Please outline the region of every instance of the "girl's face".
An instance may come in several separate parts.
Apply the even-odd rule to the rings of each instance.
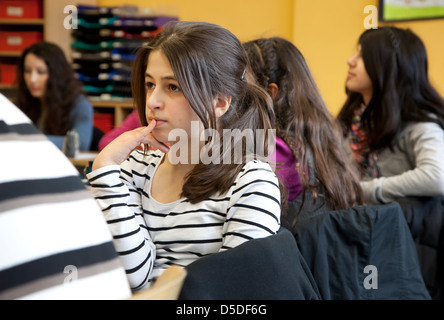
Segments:
[[[362,59],[361,45],[359,45],[356,53],[347,60],[347,62],[349,69],[347,76],[346,86],[348,90],[359,93],[361,94],[366,105],[370,102],[373,92],[372,82],[365,68],[363,57]]]
[[[31,53],[26,55],[24,62],[24,77],[26,85],[31,95],[35,98],[41,99],[45,95],[47,86],[47,82],[49,78],[49,71],[47,66],[44,60]]]
[[[161,51],[157,50],[149,54],[145,76],[146,92],[146,113],[148,122],[156,120],[156,125],[152,133],[157,140],[164,143],[174,144],[176,141],[169,141],[168,136],[171,130],[176,129],[183,129],[186,133],[189,141],[191,137],[191,125],[192,121],[196,121],[200,124],[200,120],[197,115],[191,107],[180,88],[169,62],[165,55]]]

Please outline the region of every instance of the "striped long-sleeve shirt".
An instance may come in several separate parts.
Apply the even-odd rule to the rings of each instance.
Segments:
[[[0,287],[0,300],[5,299],[121,299],[130,297],[131,293],[125,273],[113,244],[109,229],[100,209],[80,178],[78,172],[61,151],[42,134],[20,110],[0,93]]]
[[[148,285],[150,281],[158,277],[166,267],[172,264],[185,266],[203,256],[235,247],[249,239],[265,237],[276,233],[280,225],[280,191],[277,178],[269,164],[255,160],[248,162],[244,167],[227,193],[216,195],[196,204],[191,204],[186,198],[170,203],[160,203],[151,197],[151,182],[164,154],[157,150],[144,155],[142,151],[137,150],[120,166],[106,166],[91,172],[88,176],[93,194],[104,213],[114,239],[115,246],[122,260],[133,291]]]

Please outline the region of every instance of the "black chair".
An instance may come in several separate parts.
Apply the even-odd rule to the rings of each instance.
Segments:
[[[90,151],[99,151],[98,146],[98,144],[100,140],[105,134],[102,130],[95,126],[93,128],[93,135],[90,147]]]
[[[307,266],[298,249],[293,235],[287,229],[281,229],[277,234],[265,238],[250,240],[236,247],[223,252],[215,253],[197,260],[186,267],[187,273],[179,298],[183,300],[318,300],[320,296],[313,278]]]
[[[404,213],[407,222],[411,231],[417,250],[421,269],[423,277],[432,299],[436,300],[443,299],[443,288],[444,274],[443,275],[444,262],[444,197],[434,196],[436,197],[408,197],[396,199]]]

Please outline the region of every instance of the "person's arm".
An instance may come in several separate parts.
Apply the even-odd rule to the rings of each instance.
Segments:
[[[409,196],[440,196],[444,195],[444,168],[443,164],[444,154],[444,132],[437,124],[431,123],[422,123],[417,125],[415,129],[410,132],[407,143],[410,144],[414,155],[411,160],[415,166],[413,169],[394,176],[380,178],[361,182],[363,189],[366,203],[385,203],[393,201],[397,198]]]
[[[80,96],[76,101],[70,115],[70,120],[72,124],[72,130],[77,131],[79,138],[79,151],[86,151],[90,150],[92,140],[93,132],[93,108],[91,104],[85,96]]]
[[[152,137],[151,132],[157,123],[153,120],[148,127],[141,127],[124,133],[114,140],[102,150],[93,162],[92,173],[86,174],[91,186],[91,191],[102,210],[112,233],[115,246],[120,256],[127,274],[131,289],[136,290],[145,286],[149,281],[155,259],[155,247],[147,230],[145,221],[142,214],[142,205],[140,192],[143,188],[143,182],[135,183],[135,175],[145,177],[146,172],[142,172],[148,168],[144,159],[144,152],[136,149],[142,144],[153,144],[165,152],[169,149],[160,143]],[[138,158],[133,164],[132,158]]]
[[[52,142],[61,150],[62,150],[64,141],[65,140],[65,136],[47,135],[45,136]]]
[[[98,144],[98,147],[99,151],[100,151],[113,140],[119,136],[124,132],[130,130],[140,127],[141,125],[139,117],[137,110],[134,110],[126,117],[123,123],[119,126],[106,133],[100,140]]]
[[[126,271],[131,289],[136,290],[145,286],[149,281],[155,259],[156,253],[155,247],[147,230],[145,221],[143,217],[142,209],[141,196],[133,183],[133,178],[130,160],[126,160],[121,166],[115,165],[104,166],[88,174],[87,177],[91,185],[91,191],[100,206],[105,217],[112,235],[114,244]],[[122,171],[122,179],[120,177]]]
[[[235,183],[230,198],[226,220],[223,227],[223,242],[221,251],[235,247],[250,239],[263,238],[277,233],[280,226],[280,217],[281,213],[280,200],[281,195],[277,178],[270,165],[262,162],[254,161],[250,161],[243,169]]]

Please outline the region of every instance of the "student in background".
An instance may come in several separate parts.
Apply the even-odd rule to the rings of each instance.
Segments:
[[[2,154],[0,164],[0,300],[23,299],[50,300],[79,299],[128,299],[131,295],[126,275],[113,245],[112,238],[104,218],[96,202],[85,188],[76,170],[65,156],[34,126],[29,118],[6,98],[0,94],[0,149]]]
[[[150,43],[138,50],[133,70],[132,81],[133,96],[142,122],[142,128],[124,132],[101,151],[93,163],[92,172],[87,175],[94,195],[101,207],[114,237],[114,242],[126,269],[131,287],[136,290],[149,285],[170,264],[185,266],[201,257],[235,247],[250,239],[267,237],[276,233],[280,227],[281,195],[278,179],[267,160],[268,154],[257,156],[243,149],[236,162],[224,156],[235,154],[235,145],[221,142],[236,129],[251,132],[254,140],[259,129],[272,130],[272,105],[268,94],[258,86],[248,82],[244,79],[247,58],[240,42],[230,31],[210,23],[182,21],[167,25]],[[254,150],[265,149],[267,140],[256,139],[251,146]],[[207,147],[211,147],[213,160],[206,163],[203,153],[209,154]],[[209,141],[202,139],[203,133],[208,134]],[[143,151],[137,149],[141,144],[145,146]],[[149,144],[157,149],[150,151]]]
[[[60,47],[52,43],[41,41],[25,49],[18,63],[17,73],[18,89],[16,103],[20,108],[33,122],[59,149],[63,149],[63,144],[68,131],[75,130],[79,138],[79,150],[86,151],[90,149],[93,133],[93,107],[83,93],[81,83],[76,79],[72,68]]]
[[[428,64],[425,46],[419,37],[410,30],[393,27],[382,27],[364,31],[359,39],[356,53],[347,60],[349,68],[346,83],[347,99],[338,116],[343,125],[347,146],[350,151],[350,155],[356,162],[360,169],[365,199],[366,203],[386,203],[402,197],[417,196],[444,196],[444,100],[433,87],[428,78]]]
[[[300,52],[292,43],[285,39],[277,37],[258,39],[244,43],[244,47],[249,57],[252,81],[255,81],[268,91],[273,100],[276,117],[276,158],[277,166],[276,171],[286,187],[289,203],[284,225],[291,228],[299,214],[304,212],[309,214],[315,210],[334,210],[345,209],[355,205],[361,204],[361,193],[358,176],[341,146],[341,133],[340,128],[328,111],[326,107],[304,58]]]
[[[100,151],[113,140],[121,134],[126,131],[135,129],[142,126],[141,123],[137,110],[133,110],[125,119],[121,125],[113,129],[102,136],[98,143],[98,150]]]

